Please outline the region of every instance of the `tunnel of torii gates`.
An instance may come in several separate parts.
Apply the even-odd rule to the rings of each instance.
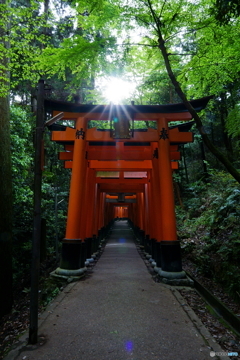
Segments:
[[[190,115],[183,103],[166,105],[96,105],[83,105],[49,100],[45,100],[45,107],[54,116],[63,111],[62,119],[75,121],[75,127],[54,124],[50,126],[52,140],[64,145],[64,151],[59,153],[59,159],[64,160],[65,168],[71,169],[71,177],[66,230],[66,235],[62,242],[62,250],[60,266],[55,272],[59,275],[80,275],[85,272],[86,248],[114,218],[128,218],[134,227],[138,229],[143,244],[153,242],[154,259],[160,276],[172,278],[185,277],[181,262],[180,243],[177,236],[172,173],[177,169],[180,158],[179,145],[188,143],[193,141],[193,135],[189,130],[192,124]],[[111,128],[107,130],[102,130],[95,128],[88,128],[88,120],[110,120]],[[134,129],[134,122],[139,120],[148,121],[154,120],[157,124],[157,129],[150,128],[142,130]],[[190,101],[195,111],[200,111],[206,107],[210,97]],[[180,125],[168,126],[169,122],[186,121]]]

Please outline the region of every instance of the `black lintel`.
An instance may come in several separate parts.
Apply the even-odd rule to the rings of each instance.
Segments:
[[[127,113],[131,114],[136,113],[173,113],[186,112],[188,111],[183,103],[170,104],[160,105],[98,105],[82,104],[78,104],[69,102],[65,102],[54,100],[46,99],[44,100],[45,108],[48,110],[63,111],[67,112],[84,113],[88,113],[111,114],[115,112],[119,113]],[[190,102],[194,109],[198,112],[204,109],[207,105],[212,96],[208,96],[202,98],[190,101]]]

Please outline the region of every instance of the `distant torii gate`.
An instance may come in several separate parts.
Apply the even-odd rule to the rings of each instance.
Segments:
[[[188,123],[169,127],[169,122],[180,121],[190,121],[192,117],[183,104],[159,105],[150,106],[146,105],[82,105],[49,100],[45,100],[45,107],[53,112],[53,116],[63,111],[65,120],[75,120],[75,128],[55,124],[51,126],[52,134],[52,140],[61,143],[66,151],[59,153],[59,158],[65,161],[65,168],[72,168],[66,232],[63,242],[60,267],[55,272],[60,275],[81,275],[85,270],[85,248],[89,239],[96,238],[100,230],[116,217],[127,217],[138,227],[147,238],[155,240],[155,260],[161,276],[172,278],[185,276],[181,263],[180,244],[177,238],[173,185],[172,176],[173,170],[178,169],[178,162],[180,155],[177,145],[193,142],[193,134],[187,131],[191,128]],[[87,128],[88,120],[111,120],[111,130],[99,130],[95,128]],[[148,121],[153,120],[157,122],[157,129],[134,130],[134,122],[140,120]],[[208,103],[209,97],[191,101],[191,105],[198,111],[202,110]]]

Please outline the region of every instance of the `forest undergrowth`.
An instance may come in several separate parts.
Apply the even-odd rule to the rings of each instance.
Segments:
[[[29,324],[30,289],[30,273],[25,270],[23,270],[18,278],[18,281],[14,281],[13,296],[14,301],[11,313],[7,314],[0,319],[0,359],[3,359],[4,357],[12,347],[19,346],[19,338],[24,332],[28,330]],[[58,265],[58,260],[52,256],[48,256],[41,264],[40,271],[39,294],[39,314],[43,312],[51,301],[62,291],[68,283],[66,280],[53,278],[49,275]]]
[[[226,293],[238,304],[240,304],[240,207],[240,189],[239,185],[230,175],[223,171],[215,171],[206,179],[197,181],[184,187],[182,191],[182,204],[177,206],[177,218],[178,236],[181,242],[181,246],[183,255],[183,263],[189,264],[195,276],[201,276],[211,280],[219,284]]]

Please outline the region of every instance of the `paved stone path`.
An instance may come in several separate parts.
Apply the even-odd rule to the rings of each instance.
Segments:
[[[53,306],[48,308],[49,315],[39,328],[40,345],[24,349],[13,359],[22,360],[142,360],[201,360],[210,359],[210,349],[186,313],[169,288],[159,283],[154,282],[137,250],[133,240],[133,234],[126,221],[119,221],[114,224],[112,233],[103,253],[93,270],[92,276],[82,281],[71,284],[63,291],[67,294],[60,295],[54,302]]]

